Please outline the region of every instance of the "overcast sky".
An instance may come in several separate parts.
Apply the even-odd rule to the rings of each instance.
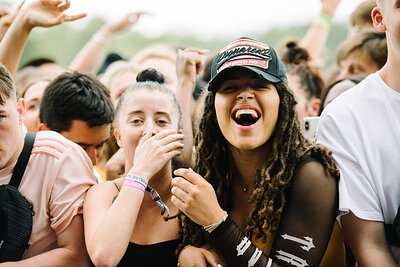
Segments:
[[[312,22],[314,18],[318,16],[321,5],[319,0],[238,0],[234,1],[222,0],[201,0],[197,1],[189,0],[139,0],[135,1],[129,0],[71,0],[71,8],[67,13],[72,14],[86,12],[89,18],[100,16],[107,20],[112,21],[130,11],[147,11],[153,14],[144,17],[131,29],[150,36],[156,36],[165,32],[174,31],[184,34],[189,33],[203,38],[228,37],[234,38],[266,31],[278,26],[288,25],[305,24]],[[335,14],[334,21],[347,22],[350,14],[362,0],[342,0]],[[83,25],[83,21],[74,23],[74,25]],[[14,5],[21,1],[11,0]]]

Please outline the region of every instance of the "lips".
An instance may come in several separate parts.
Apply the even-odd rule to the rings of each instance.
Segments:
[[[238,124],[242,126],[249,126],[254,124],[258,121],[260,117],[259,112],[252,108],[239,108],[235,110],[234,111],[232,115],[233,120]]]

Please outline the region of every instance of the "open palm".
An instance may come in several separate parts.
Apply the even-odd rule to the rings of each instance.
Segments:
[[[27,13],[29,24],[32,28],[37,26],[42,27],[49,27],[60,24],[64,21],[73,21],[84,17],[87,15],[84,13],[73,15],[68,15],[63,12],[70,7],[70,1],[68,0],[65,1],[61,0],[42,0],[31,3],[27,9]]]

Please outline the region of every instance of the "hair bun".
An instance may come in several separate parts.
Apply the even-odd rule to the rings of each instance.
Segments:
[[[152,82],[156,82],[164,85],[165,79],[164,75],[155,69],[151,68],[149,68],[139,72],[139,73],[136,78],[136,81],[139,82],[147,82],[151,81]]]
[[[306,63],[311,59],[307,50],[299,46],[297,40],[289,40],[285,45],[284,50],[282,54],[282,61],[286,64],[297,64]]]

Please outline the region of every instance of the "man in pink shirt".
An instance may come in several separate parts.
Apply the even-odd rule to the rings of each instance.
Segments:
[[[91,161],[83,149],[78,145],[66,139],[56,132],[44,131],[37,133],[35,141],[27,167],[20,183],[19,190],[33,205],[34,213],[32,231],[29,248],[24,255],[22,261],[7,263],[3,266],[89,266],[89,259],[85,247],[83,231],[82,208],[83,200],[86,192],[96,181],[92,171],[93,167]],[[27,131],[24,125],[25,103],[23,99],[16,100],[16,90],[11,75],[4,66],[0,65],[0,184],[9,184],[15,165],[24,145],[24,139]]]

